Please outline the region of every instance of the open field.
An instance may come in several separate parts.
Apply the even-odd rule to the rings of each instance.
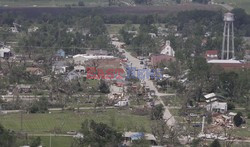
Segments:
[[[87,6],[108,6],[108,0],[1,0],[0,2],[0,6],[17,7],[64,7],[66,5],[75,5],[77,6],[79,1],[83,1],[86,7]]]
[[[222,140],[219,141],[221,146],[224,147],[228,146],[230,143],[230,147],[249,147],[250,145],[250,143],[244,142],[232,142],[228,143],[227,141],[227,143],[224,141],[220,141]],[[206,141],[205,141],[208,145],[212,143],[212,140],[208,140]]]
[[[73,137],[71,136],[64,137],[51,135],[51,147],[70,147],[73,141]],[[16,146],[21,146],[29,144],[31,144],[33,140],[34,139],[37,137],[29,136],[27,139],[27,140],[23,138],[24,139],[18,138],[17,138],[16,142]],[[40,136],[41,141],[41,145],[44,147],[50,147],[50,136]]]
[[[23,131],[30,133],[47,133],[55,131],[59,133],[64,133],[68,131],[74,130],[78,130],[81,128],[81,124],[84,120],[88,119],[92,119],[98,122],[102,122],[108,124],[108,125],[115,124],[115,128],[121,131],[128,130],[138,131],[143,128],[148,132],[151,132],[150,126],[151,124],[150,119],[146,116],[139,116],[130,114],[130,112],[126,110],[119,110],[115,109],[113,110],[105,110],[105,112],[94,112],[90,110],[83,111],[78,114],[71,111],[59,112],[53,112],[50,114],[23,114]],[[21,114],[9,114],[7,115],[0,115],[0,123],[5,127],[12,130],[19,131],[21,122]]]
[[[175,96],[162,96],[161,99],[162,97],[163,101],[165,104],[166,105],[173,107],[181,107],[183,103],[183,99],[181,97]]]
[[[248,14],[250,14],[250,1],[248,0],[215,0],[215,2],[222,3],[223,2],[237,8],[241,8],[245,9]]]

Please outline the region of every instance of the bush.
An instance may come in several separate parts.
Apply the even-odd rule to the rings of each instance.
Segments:
[[[84,2],[83,1],[79,1],[78,4],[78,6],[85,6]]]
[[[243,124],[242,113],[238,112],[237,115],[234,116],[233,120],[236,127],[237,127],[241,126],[242,122]]]
[[[228,110],[232,110],[236,108],[235,107],[234,103],[230,102],[226,105],[228,105]]]
[[[109,85],[103,80],[101,80],[100,83],[99,88],[101,93],[105,93],[106,94],[110,93]]]
[[[41,145],[41,138],[40,137],[36,137],[36,138],[32,140],[31,145],[31,147],[39,147],[37,146]]]
[[[43,97],[39,99],[39,101],[32,102],[34,103],[31,105],[32,106],[28,108],[28,111],[31,113],[36,113],[41,112],[39,113],[44,113],[48,111],[48,99],[44,97]]]
[[[250,113],[248,113],[247,116],[248,119],[250,119]]]
[[[210,147],[221,147],[220,143],[218,139],[215,139],[210,145]]]
[[[152,108],[151,113],[151,119],[154,120],[159,120],[163,118],[164,108],[165,107],[161,104],[157,105],[156,106]]]

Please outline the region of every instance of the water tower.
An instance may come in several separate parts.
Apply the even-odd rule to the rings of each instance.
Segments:
[[[224,29],[223,36],[222,51],[221,58],[222,60],[227,59],[227,60],[231,59],[235,57],[234,48],[234,23],[233,25],[234,19],[234,14],[230,13],[225,13],[224,18]]]

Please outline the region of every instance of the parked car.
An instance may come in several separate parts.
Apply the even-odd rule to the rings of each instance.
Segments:
[[[77,134],[72,137],[75,138],[79,138],[77,139],[82,138],[84,137],[82,133],[77,133]]]
[[[78,133],[75,131],[68,131],[67,134],[70,135],[76,135]]]
[[[120,101],[117,103],[113,105],[116,107],[121,107],[128,106],[128,101]]]
[[[201,127],[203,125],[201,124],[193,124],[193,127]]]

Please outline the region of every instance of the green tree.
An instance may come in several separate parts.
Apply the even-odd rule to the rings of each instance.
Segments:
[[[33,103],[29,109],[28,107],[29,112],[31,113],[35,113],[39,112],[40,113],[44,113],[48,111],[48,107],[49,101],[48,103],[48,98],[44,97],[41,98],[37,101],[33,102]]]
[[[118,146],[120,143],[122,138],[122,134],[118,132],[112,128],[105,124],[101,123],[96,123],[95,121],[91,120],[85,120],[82,124],[81,131],[84,135],[83,141],[81,143],[86,146],[91,145],[89,146],[103,147],[114,146]]]
[[[195,57],[193,63],[191,63],[190,67],[190,71],[188,75],[188,79],[193,82],[194,88],[194,94],[195,100],[200,101],[200,99],[202,96],[204,89],[206,85],[205,84],[208,80],[208,78],[210,67],[207,63],[205,59],[202,57]]]
[[[233,120],[236,127],[242,126],[240,125],[243,123],[242,114],[238,112],[237,115],[234,116]]]
[[[157,105],[156,106],[152,108],[151,113],[151,119],[154,120],[159,120],[163,118],[164,110],[164,106],[161,104]]]
[[[13,132],[11,132],[7,130],[0,124],[0,146],[3,147],[14,147],[15,145],[16,140],[15,133]]]
[[[30,146],[33,147],[39,147],[37,146],[41,145],[41,138],[39,137],[37,137],[33,139]]]
[[[201,141],[200,137],[199,139],[194,139],[191,144],[191,147],[197,147],[201,146],[202,139]]]
[[[235,91],[237,84],[238,74],[234,72],[225,72],[219,75],[219,79],[221,84],[220,85],[221,89],[223,89],[225,93],[225,96],[232,97],[235,95]]]
[[[78,4],[78,6],[85,6],[84,2],[83,1],[79,1]]]
[[[99,87],[100,91],[101,92],[106,94],[110,92],[109,85],[103,80],[101,80],[100,83]]]
[[[221,147],[220,143],[218,139],[215,139],[210,145],[210,147]]]

